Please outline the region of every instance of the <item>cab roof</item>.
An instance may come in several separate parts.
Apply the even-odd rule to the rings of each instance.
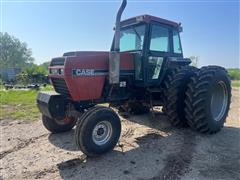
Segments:
[[[177,28],[180,27],[181,24],[161,18],[145,14],[146,15],[142,15],[134,17],[121,21],[121,26],[123,27],[128,25],[135,24],[140,22],[144,22],[149,23],[151,21],[153,21],[168,25],[172,26]]]

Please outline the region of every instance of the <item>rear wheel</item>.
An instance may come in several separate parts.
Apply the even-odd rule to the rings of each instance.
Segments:
[[[205,133],[215,133],[219,131],[223,126],[225,121],[228,114],[231,98],[231,82],[228,76],[227,72],[224,68],[217,66],[208,66],[200,69],[200,70],[195,76],[191,78],[191,82],[189,83],[185,101],[186,107],[185,105],[186,119],[188,120],[188,124],[194,129],[200,132]]]
[[[53,119],[48,117],[44,115],[42,115],[42,120],[44,127],[48,130],[53,133],[59,133],[68,131],[72,129],[75,125],[76,124],[76,120],[73,118],[69,118],[65,117],[65,118],[60,120],[56,119]]]
[[[82,152],[88,156],[97,156],[105,153],[113,149],[117,143],[119,139],[121,131],[121,124],[120,120],[118,116],[112,109],[105,107],[99,107],[99,106],[88,110],[88,111],[83,114],[83,115],[77,123],[75,133],[75,140],[77,145],[81,150]]]
[[[184,102],[186,89],[187,89],[187,84],[189,83],[190,79],[198,70],[197,68],[190,66],[184,66],[175,69],[167,76],[164,82],[165,89],[164,90],[164,97],[165,101],[164,106],[164,111],[168,118],[174,126],[186,126],[187,122],[185,118],[184,106],[185,106]]]

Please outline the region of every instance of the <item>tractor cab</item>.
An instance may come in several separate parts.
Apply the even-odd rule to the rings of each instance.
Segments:
[[[129,52],[133,54],[134,58],[135,80],[137,85],[144,86],[148,86],[157,85],[160,83],[166,68],[166,64],[168,60],[176,60],[185,61],[189,64],[189,60],[183,58],[181,43],[179,33],[183,30],[180,24],[160,18],[148,15],[142,15],[125,20],[121,22],[120,37],[120,52]]]

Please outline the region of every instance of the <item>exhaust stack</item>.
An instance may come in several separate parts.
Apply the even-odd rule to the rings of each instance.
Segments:
[[[115,32],[113,45],[109,54],[109,83],[112,84],[118,84],[119,82],[120,63],[120,27],[121,17],[124,10],[127,4],[127,0],[123,0],[121,5],[118,11],[116,19],[115,28]]]

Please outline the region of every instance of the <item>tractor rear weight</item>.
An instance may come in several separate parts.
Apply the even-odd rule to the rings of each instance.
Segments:
[[[49,68],[49,78],[55,90],[54,92],[39,92],[37,99],[37,105],[42,115],[42,122],[45,128],[52,133],[59,133],[69,131],[76,125],[75,130],[75,141],[78,148],[88,156],[98,156],[107,152],[113,149],[119,140],[121,132],[121,122],[117,110],[121,115],[141,114],[153,112],[153,106],[162,106],[162,110],[172,124],[179,127],[188,126],[193,130],[198,132],[211,134],[216,133],[221,130],[227,117],[231,100],[231,82],[226,70],[222,67],[218,66],[207,66],[200,68],[190,66],[191,60],[183,57],[180,35],[182,30],[181,23],[177,23],[172,21],[148,15],[137,16],[126,20],[121,21],[121,16],[126,6],[127,1],[123,0],[116,17],[115,32],[110,52],[84,51],[69,52],[64,53],[62,57],[52,58]],[[109,103],[109,107],[98,106],[102,103]]]
[[[37,97],[37,105],[41,113],[46,116],[50,118],[64,118],[65,116],[65,104],[67,100],[61,95],[55,92],[40,92]]]

